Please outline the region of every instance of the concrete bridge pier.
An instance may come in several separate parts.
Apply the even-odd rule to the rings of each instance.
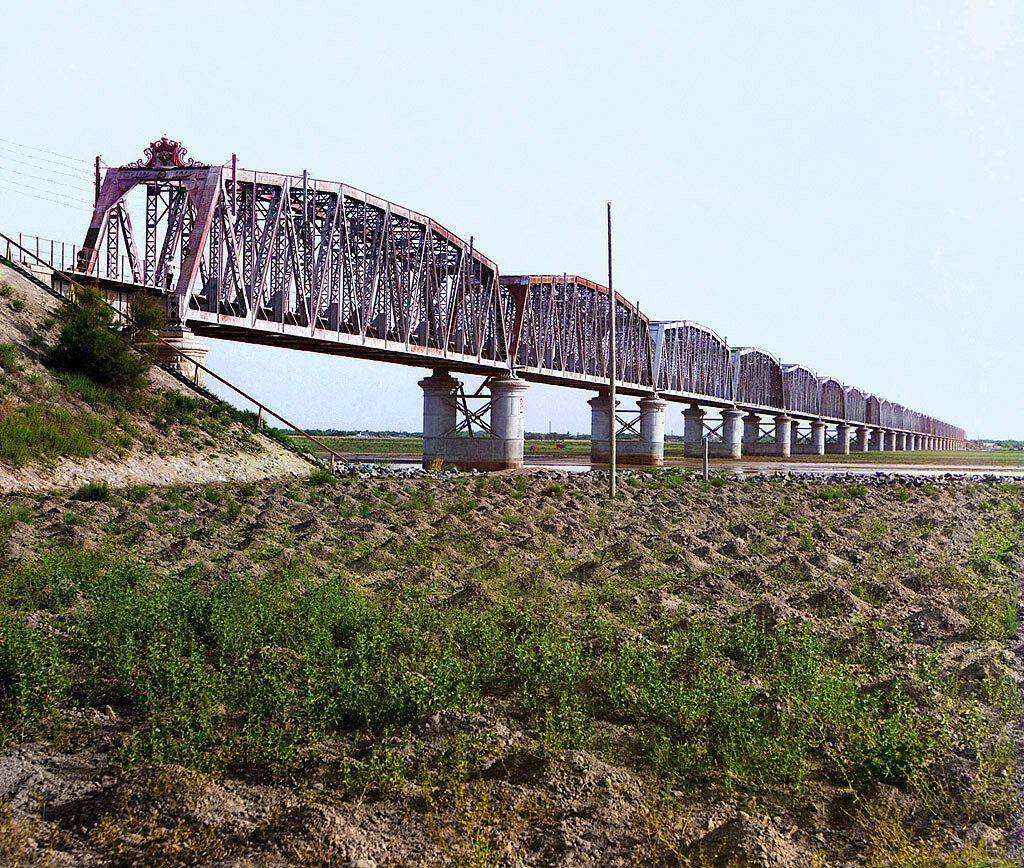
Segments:
[[[856,429],[855,451],[862,452],[868,452],[870,447],[869,444],[869,430],[866,426],[861,426]]]
[[[896,443],[896,431],[885,431],[884,434],[885,451],[896,451],[897,446]]]
[[[756,454],[756,449],[760,436],[760,417],[756,414],[752,412],[744,416],[742,420],[743,424],[743,433],[742,450],[743,454]]]
[[[198,340],[190,329],[180,323],[160,330],[160,337],[165,343],[158,343],[156,349],[156,359],[158,363],[169,367],[200,386],[204,385],[205,380],[203,371],[195,363],[202,364],[209,350],[207,346]]]
[[[825,424],[819,420],[811,420],[810,425],[810,437],[803,442],[798,442],[799,431],[798,422],[794,419],[792,427],[791,454],[801,454],[824,455],[826,446],[825,441]]]
[[[695,404],[683,411],[684,421],[684,457],[691,457],[695,458],[703,456],[704,419],[705,415],[704,409]]]
[[[722,443],[710,445],[719,447],[720,451],[712,453],[724,457],[738,459],[742,453],[743,413],[735,407],[726,408],[721,411],[722,427]]]
[[[896,447],[897,451],[907,451],[907,434],[904,432],[897,432],[896,437]]]
[[[665,411],[668,403],[654,395],[639,399],[639,435],[634,439],[616,439],[616,460],[618,464],[634,466],[663,466],[664,460]],[[602,392],[588,401],[592,409],[591,420],[591,463],[606,465],[609,461],[609,419],[610,397],[608,392]]]
[[[885,433],[883,429],[872,429],[871,434],[870,447],[870,451],[883,451],[885,448]]]
[[[850,426],[843,423],[836,424],[836,442],[825,444],[825,453],[832,454],[848,455],[851,449],[850,442]]]
[[[638,404],[640,418],[639,423],[640,435],[637,441],[624,441],[623,445],[627,447],[623,454],[623,464],[653,466],[663,466],[664,460],[665,415],[668,403],[655,395],[639,399]]]
[[[523,466],[524,416],[524,397],[527,387],[526,382],[513,376],[494,377],[486,385],[490,393],[489,434],[481,436],[458,436],[458,403],[456,397],[462,385],[445,370],[435,370],[432,375],[418,382],[424,394],[423,439],[423,467],[430,468],[441,464],[466,469],[491,470],[515,469]]]
[[[775,424],[774,439],[770,442],[760,442],[760,417],[753,412],[744,417],[743,453],[747,455],[764,455],[782,457],[791,457],[792,432],[793,419],[783,413],[774,417]]]
[[[743,412],[734,407],[721,409],[721,423],[719,429],[720,436],[708,441],[708,453],[710,457],[731,458],[740,458],[742,453]],[[703,439],[708,430],[704,420],[706,413],[699,405],[691,405],[684,413],[684,457],[703,457]]]

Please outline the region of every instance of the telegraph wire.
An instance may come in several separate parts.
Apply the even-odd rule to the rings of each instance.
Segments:
[[[0,182],[0,190],[4,190],[17,196],[23,196],[47,202],[61,206],[66,207],[70,204],[81,204],[78,202],[72,203],[69,201],[61,201],[49,197],[13,189]]]
[[[43,171],[57,175],[80,179],[90,177],[92,173],[86,169],[75,169],[74,171],[68,172],[42,165],[29,159],[24,159],[25,155],[1,145],[0,146],[0,151],[5,151],[9,154],[19,154],[16,156],[3,156],[4,161],[11,161]]]
[[[7,185],[13,185],[45,194],[49,197],[54,196],[63,198],[66,201],[56,204],[72,204],[77,205],[86,204],[90,202],[91,197],[83,195],[79,198],[66,195],[56,191],[38,187],[20,182],[9,178],[0,179]],[[19,193],[24,191],[18,190],[11,190],[7,187],[9,191]],[[42,198],[37,196],[34,198]],[[54,201],[50,199],[47,201]]]
[[[88,166],[92,166],[92,161],[79,158],[30,145],[28,145],[1,137],[0,141],[7,144],[23,150],[33,150],[59,157],[63,159]],[[42,156],[38,159],[45,159]]]
[[[86,184],[78,185],[74,185],[66,181],[47,177],[0,166],[0,177],[5,173],[10,174],[17,175],[24,178],[29,178],[49,184],[60,188],[83,192],[87,191],[91,194],[92,190],[91,185]]]

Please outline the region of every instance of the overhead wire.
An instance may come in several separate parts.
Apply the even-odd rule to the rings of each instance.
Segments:
[[[23,191],[24,190],[16,190],[6,186],[0,182],[0,189],[5,190],[16,195],[29,197],[38,200],[43,201],[62,206],[66,206],[69,204],[82,204],[79,202],[71,202],[71,200],[60,201],[49,197]]]
[[[6,151],[9,155],[2,158],[6,161],[11,161],[57,175],[61,175],[74,178],[91,177],[93,171],[83,168],[80,169],[76,168],[71,172],[67,172],[45,166],[38,162],[29,159],[25,159],[23,154],[0,145],[0,151]],[[55,163],[57,165],[66,165],[55,161],[46,161]],[[9,156],[14,154],[18,156]]]
[[[3,181],[7,184],[13,185],[49,195],[63,198],[72,203],[79,204],[91,200],[92,197],[83,193],[81,196],[74,196],[65,194],[58,191],[32,185],[9,178],[3,178]]]
[[[57,180],[44,176],[0,166],[0,176],[4,173],[16,175],[25,178],[29,178],[64,189],[92,193],[92,185],[86,184],[79,186],[73,185],[68,182],[61,180]]]
[[[92,165],[92,161],[68,155],[31,145],[29,145],[0,137],[0,142],[15,146],[17,148],[24,150],[32,150],[60,157],[65,160],[69,160],[75,163],[79,163],[87,165]],[[38,159],[47,159],[41,157]]]

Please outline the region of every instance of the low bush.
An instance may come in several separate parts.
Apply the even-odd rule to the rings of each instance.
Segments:
[[[105,501],[109,499],[111,494],[108,483],[104,480],[96,480],[85,483],[78,488],[75,495],[76,499],[83,501]]]
[[[134,351],[124,331],[114,323],[114,312],[94,290],[80,291],[77,305],[64,308],[60,314],[62,327],[56,342],[47,355],[47,363],[55,370],[71,374],[83,374],[98,384],[123,393],[137,390],[146,380],[151,362],[149,358]]]
[[[312,470],[309,475],[308,480],[309,485],[314,486],[318,486],[328,484],[333,484],[336,480],[335,476],[327,468],[317,467]]]
[[[20,370],[20,366],[18,359],[17,349],[13,343],[0,343],[0,368],[11,372]]]

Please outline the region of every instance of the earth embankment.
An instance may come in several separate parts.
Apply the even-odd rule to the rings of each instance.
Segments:
[[[0,497],[0,626],[1,824],[18,864],[41,864],[43,854],[68,864],[363,865],[1008,865],[1019,813],[1015,780],[1021,706],[1016,647],[1022,489],[1019,483],[698,479],[681,471],[627,475],[613,503],[595,475],[447,476],[411,479],[365,477],[127,489],[95,502],[50,493]]]

